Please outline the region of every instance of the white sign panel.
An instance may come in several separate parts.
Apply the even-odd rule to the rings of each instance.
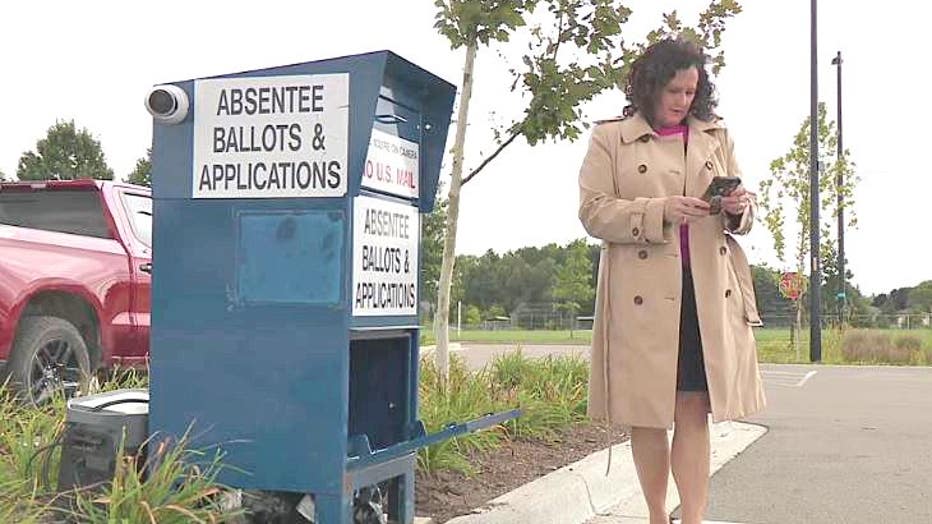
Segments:
[[[354,199],[353,278],[353,316],[417,316],[420,215],[417,208],[366,196],[359,196]]]
[[[198,80],[195,84],[194,143],[192,198],[266,198],[343,196],[347,190],[347,168],[349,95],[347,74],[327,74]]]
[[[362,186],[408,198],[417,198],[419,194],[419,144],[373,128],[370,140],[362,181]]]

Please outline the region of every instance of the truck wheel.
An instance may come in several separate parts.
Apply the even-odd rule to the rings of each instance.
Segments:
[[[62,394],[69,399],[87,386],[90,370],[89,354],[85,342],[73,324],[61,318],[46,316],[29,316],[21,319],[6,370],[11,385],[23,401],[39,405],[47,402],[57,394]]]

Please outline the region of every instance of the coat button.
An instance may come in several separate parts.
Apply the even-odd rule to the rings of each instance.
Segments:
[[[632,229],[632,235],[633,237],[637,237],[641,234],[640,233],[639,229],[635,227],[635,228]]]
[[[641,175],[642,174],[646,173],[648,169],[646,165],[647,164],[640,164],[638,167],[638,171]]]
[[[727,251],[726,247],[722,246],[719,251],[721,255],[726,255]]]
[[[640,296],[635,296],[634,299],[634,303],[637,305],[642,305],[643,303],[643,298]]]
[[[646,250],[640,250],[638,253],[638,257],[642,260],[646,259],[648,258],[648,254]]]
[[[727,289],[725,292],[725,298],[729,298],[731,296],[732,292],[730,289]]]
[[[713,163],[710,161],[706,161],[705,164],[706,169],[708,170],[712,170],[713,168]]]

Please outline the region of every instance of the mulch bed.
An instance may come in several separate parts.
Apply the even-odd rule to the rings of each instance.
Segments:
[[[468,477],[460,472],[442,471],[429,475],[418,472],[415,485],[416,511],[419,516],[433,517],[436,523],[442,523],[456,516],[466,514],[505,493],[613,444],[624,442],[628,437],[618,428],[610,430],[603,426],[581,423],[573,426],[552,441],[522,440],[506,442],[498,448],[487,452],[474,454],[470,459],[476,470],[475,475]]]

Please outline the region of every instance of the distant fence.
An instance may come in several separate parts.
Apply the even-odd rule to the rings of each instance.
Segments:
[[[560,312],[526,312],[524,313],[515,313],[508,317],[500,317],[489,320],[484,320],[478,324],[469,324],[464,322],[458,326],[455,318],[451,318],[450,328],[460,327],[465,330],[484,330],[488,331],[505,330],[568,330],[573,329],[586,330],[592,328],[592,316],[582,316],[574,317],[568,313]]]
[[[468,325],[464,323],[459,327],[469,330],[585,330],[592,329],[592,316],[574,316],[564,312],[526,312],[513,314],[509,317],[500,317],[494,320],[483,321],[479,324]],[[923,329],[932,329],[932,314],[909,314],[879,315],[853,315],[848,317],[847,325],[858,328]],[[762,318],[765,328],[788,328],[795,323],[795,315],[766,315]],[[835,315],[822,315],[822,326],[827,328],[839,326],[839,317]],[[804,316],[803,325],[808,329],[809,321]],[[457,328],[454,318],[450,327]]]
[[[882,314],[870,315],[852,315],[847,317],[846,325],[858,328],[925,329],[932,328],[932,314],[924,314],[900,314],[886,315]],[[789,327],[795,323],[796,316],[792,315],[768,315],[762,319],[766,327]],[[821,319],[822,327],[834,327],[840,325],[839,316],[835,315],[823,315]],[[803,322],[805,326],[809,326],[809,319],[804,317]]]

